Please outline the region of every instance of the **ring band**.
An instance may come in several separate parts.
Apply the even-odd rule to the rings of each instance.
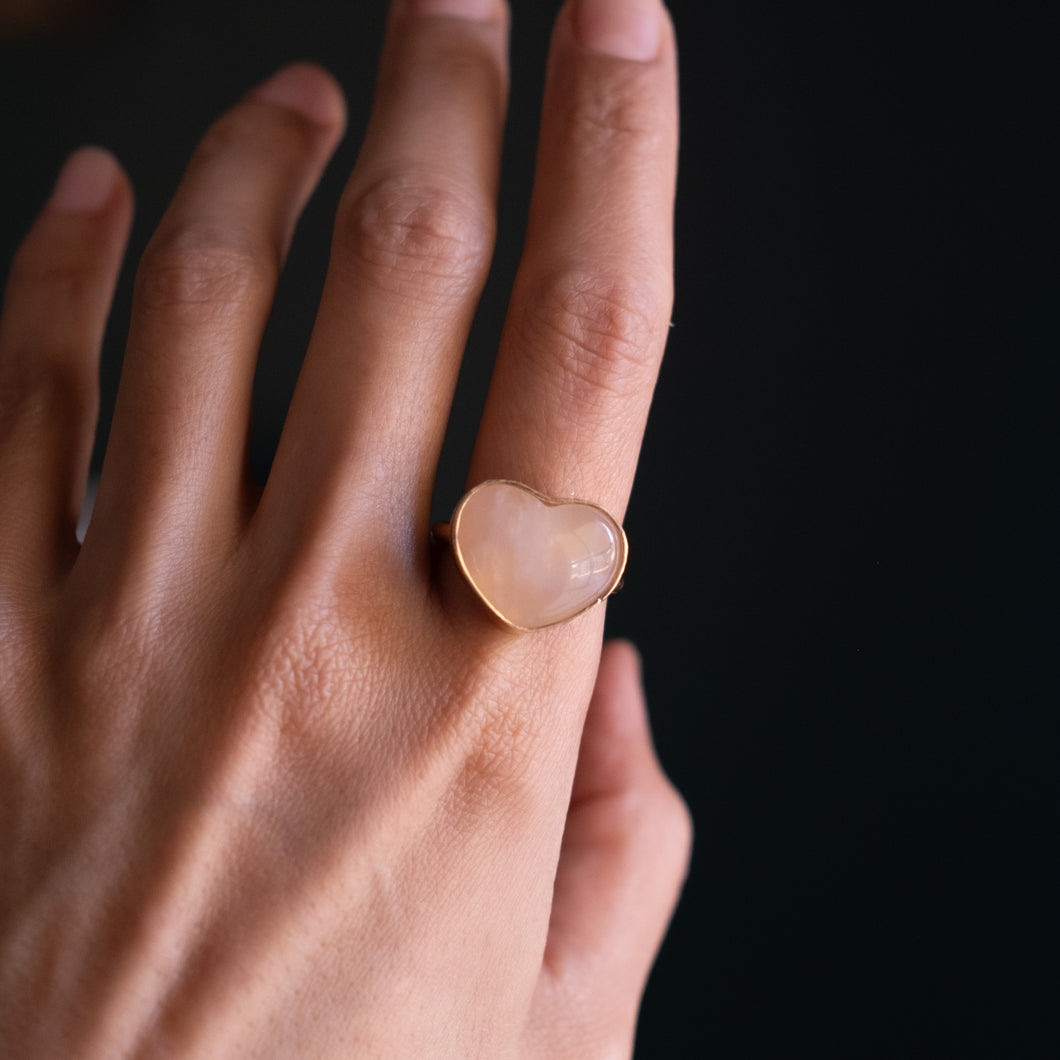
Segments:
[[[565,623],[610,595],[620,585],[628,554],[628,542],[620,524],[601,507],[586,501],[548,497],[525,485],[511,480],[486,480],[460,499],[449,522],[435,525],[433,536],[450,544],[457,565],[474,591],[498,619],[512,628],[528,631]]]

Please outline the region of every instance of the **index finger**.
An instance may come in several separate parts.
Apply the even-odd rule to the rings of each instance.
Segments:
[[[659,0],[570,0],[557,21],[550,56],[533,199],[526,242],[471,467],[471,483],[487,478],[514,478],[552,496],[573,496],[595,501],[620,518],[628,498],[648,410],[668,330],[672,300],[672,218],[676,173],[677,125],[676,54],[671,24]]]

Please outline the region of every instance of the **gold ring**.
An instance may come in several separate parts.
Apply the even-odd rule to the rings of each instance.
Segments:
[[[459,501],[449,522],[435,525],[433,536],[450,544],[459,569],[479,597],[502,623],[519,630],[535,630],[567,622],[607,597],[620,585],[628,554],[628,542],[620,524],[600,506],[581,500],[548,497],[521,483],[508,480],[487,480],[466,493]]]

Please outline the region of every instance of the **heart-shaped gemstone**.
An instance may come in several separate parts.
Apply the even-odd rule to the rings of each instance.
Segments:
[[[489,480],[467,493],[455,509],[450,526],[450,539],[457,562],[472,587],[496,615],[509,625],[526,630],[542,628],[569,620],[616,589],[626,564],[627,542],[621,526],[604,510],[588,502],[551,499],[521,484],[504,480]]]

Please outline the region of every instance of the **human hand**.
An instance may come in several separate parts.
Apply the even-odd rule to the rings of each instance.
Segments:
[[[341,134],[344,112],[336,85],[316,67],[289,67],[236,105],[205,137],[139,269],[123,377],[92,522],[80,550],[74,536],[94,427],[98,348],[131,216],[131,193],[114,160],[96,149],[74,155],[14,262],[0,323],[0,1039],[9,1056],[612,1056],[630,1052],[641,990],[680,888],[688,855],[689,817],[652,754],[634,652],[619,644],[601,650],[602,607],[544,632],[520,634],[498,626],[427,532],[432,481],[463,346],[489,261],[506,85],[506,14],[499,0],[398,0],[391,17],[374,116],[341,204],[317,322],[268,482],[260,491],[247,473],[246,443],[255,357],[278,273],[297,217]],[[668,327],[676,128],[672,30],[657,0],[580,0],[561,12],[552,47],[530,229],[468,478],[512,477],[549,494],[588,497],[622,517]]]

